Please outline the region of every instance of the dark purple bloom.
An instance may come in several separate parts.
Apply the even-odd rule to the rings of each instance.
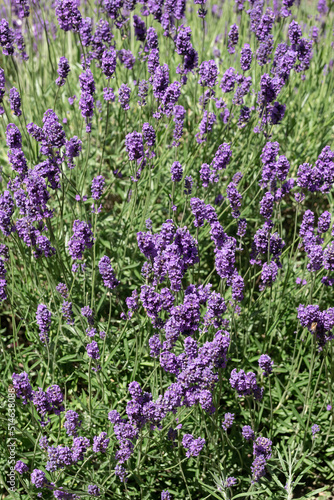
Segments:
[[[116,53],[115,49],[111,48],[107,49],[103,52],[101,66],[102,71],[108,80],[112,77],[115,71],[116,67]]]
[[[100,175],[98,175],[93,179],[91,187],[92,197],[95,200],[97,200],[101,198],[105,181],[104,177]]]
[[[145,23],[139,16],[135,15],[133,17],[133,24],[136,38],[140,41],[145,41],[146,35],[146,28]]]
[[[65,147],[66,154],[66,158],[68,162],[68,168],[72,169],[74,166],[73,160],[74,158],[79,156],[82,149],[82,141],[76,136],[74,136],[66,142]]]
[[[29,471],[29,467],[25,463],[20,460],[18,461],[17,461],[14,468],[15,468],[15,472],[16,471],[20,474],[22,474]]]
[[[106,432],[101,432],[99,436],[94,436],[93,443],[93,452],[96,453],[100,452],[105,454],[110,440],[107,436]]]
[[[260,202],[260,214],[266,219],[270,219],[272,216],[273,209],[274,203],[274,196],[269,192],[267,192],[263,197]]]
[[[242,71],[248,71],[250,68],[252,60],[252,51],[249,44],[247,42],[241,50],[240,61],[240,63]]]
[[[96,341],[93,341],[89,344],[87,344],[86,349],[87,353],[89,357],[96,360],[100,358],[100,354],[98,345]],[[94,441],[95,443],[95,439],[94,437]]]
[[[109,102],[113,102],[115,101],[115,97],[113,89],[109,87],[107,87],[103,89],[103,97],[105,101]]]
[[[183,56],[187,55],[192,48],[191,41],[191,34],[192,32],[190,27],[187,27],[183,25],[181,25],[178,30],[178,32],[175,41],[176,52],[180,55],[184,55]]]
[[[88,69],[80,75],[79,78],[81,93],[79,104],[81,111],[82,116],[85,118],[86,124],[86,132],[90,134],[91,128],[90,122],[93,115],[95,105],[94,101],[95,85],[93,75],[90,69]]]
[[[147,122],[143,124],[142,131],[143,137],[148,147],[150,148],[154,147],[156,139],[156,134],[154,128]]]
[[[231,373],[230,379],[230,383],[232,387],[238,392],[239,397],[244,396],[253,395],[256,400],[262,400],[263,390],[258,387],[256,379],[256,375],[252,372],[248,372],[247,374],[241,369],[238,373],[236,369],[233,369]]]
[[[105,256],[103,256],[100,261],[99,264],[99,271],[103,279],[104,285],[110,289],[114,289],[119,283],[119,282],[116,278],[112,267],[110,261],[109,257]]]
[[[14,87],[10,89],[9,97],[10,103],[10,107],[13,112],[15,116],[21,116],[22,112],[20,108],[21,108],[21,99],[18,90]]]
[[[125,142],[126,150],[128,154],[129,158],[130,161],[134,161],[141,160],[144,156],[143,138],[141,133],[138,133],[135,131],[126,135]]]
[[[13,385],[16,393],[16,396],[22,398],[22,401],[24,405],[28,403],[28,401],[32,399],[33,395],[33,391],[29,380],[28,374],[26,372],[22,372],[19,374],[13,373],[12,378]]]
[[[269,356],[265,354],[264,354],[262,355],[261,355],[258,361],[260,368],[265,372],[263,373],[267,376],[272,372],[273,362]]]
[[[164,66],[159,66],[155,69],[153,77],[153,81],[152,85],[153,89],[153,94],[156,99],[163,99],[166,90],[169,84],[169,68],[167,64],[162,65]]]
[[[82,20],[82,17],[75,0],[56,0],[56,6],[55,11],[59,24],[60,28],[65,31],[69,31],[78,32],[80,28]]]
[[[211,60],[207,61],[203,61],[199,69],[199,73],[200,77],[199,84],[204,87],[213,87],[216,85],[219,72],[216,64],[214,60]]]
[[[207,141],[207,136],[212,130],[213,126],[216,122],[216,115],[213,113],[205,110],[203,114],[203,117],[200,123],[199,128],[199,133],[196,134],[196,140],[198,143],[202,143]]]
[[[230,54],[234,54],[235,52],[235,48],[233,48],[237,45],[239,38],[239,30],[237,25],[235,24],[233,24],[230,28],[230,30],[228,34],[228,51]]]
[[[69,63],[66,57],[60,57],[59,61],[58,66],[57,72],[59,76],[56,81],[57,86],[63,86],[70,71],[70,68]]]
[[[236,72],[234,68],[230,67],[224,74],[221,80],[220,87],[224,93],[226,93],[231,92],[234,88],[236,81]]]
[[[73,224],[73,234],[68,244],[69,253],[73,260],[78,259],[82,259],[84,250],[92,248],[94,241],[93,234],[91,230],[91,224],[84,221],[75,220]]]
[[[288,33],[291,44],[298,44],[298,43],[302,36],[302,31],[300,27],[296,21],[294,20],[293,19],[289,26],[288,31]]]
[[[65,415],[65,419],[64,428],[65,428],[68,435],[76,437],[77,435],[77,429],[81,426],[81,422],[79,419],[79,415],[74,411],[72,410],[68,410]]]
[[[148,47],[150,50],[154,49],[158,49],[158,37],[156,31],[153,27],[149,27],[147,30],[146,38],[146,42]]]
[[[5,19],[1,19],[0,24],[0,46],[2,47],[4,56],[5,55],[13,55],[14,51],[14,45],[15,35],[14,31],[10,28],[7,20]]]
[[[184,189],[184,193],[187,195],[190,195],[192,191],[193,181],[192,177],[190,176],[186,176],[185,179]]]
[[[147,102],[147,98],[149,86],[148,81],[144,80],[142,80],[139,82],[138,89],[138,99],[139,97],[138,104],[141,106],[146,106]]]
[[[48,340],[48,335],[50,328],[51,322],[51,318],[52,314],[51,313],[44,304],[39,304],[37,308],[36,316],[36,320],[39,327],[40,333],[39,335],[41,340],[43,343],[47,343],[49,339]]]
[[[120,103],[122,108],[125,110],[129,110],[130,108],[129,104],[130,98],[131,89],[125,84],[122,84],[120,87],[118,92],[119,94],[118,102]]]
[[[227,197],[228,198],[230,203],[230,207],[232,208],[232,217],[237,218],[241,215],[239,210],[241,206],[242,195],[238,192],[236,184],[234,182],[230,182],[232,183],[229,183],[226,189]]]
[[[259,455],[261,456],[256,457],[253,462],[251,466],[252,474],[253,477],[252,482],[258,482],[260,478],[264,476],[266,473],[265,464],[266,466],[266,461],[264,457],[265,456]]]
[[[279,123],[283,120],[285,113],[286,106],[281,104],[278,102],[274,102],[270,112],[270,118],[273,125],[275,125]]]
[[[318,220],[318,224],[317,228],[319,233],[321,234],[327,232],[329,229],[331,222],[331,215],[328,211],[324,211],[320,216]]]
[[[263,265],[261,275],[261,281],[260,290],[264,290],[265,287],[270,286],[274,283],[277,277],[278,273],[278,265],[273,261],[272,260],[269,264],[265,263]]]
[[[183,172],[182,165],[179,163],[181,162],[174,161],[171,167],[171,180],[174,182],[179,182],[182,180]]]
[[[34,469],[31,475],[31,481],[36,487],[37,488],[42,488],[48,484],[45,473],[42,471],[38,469]]]

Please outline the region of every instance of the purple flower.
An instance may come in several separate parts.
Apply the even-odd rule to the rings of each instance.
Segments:
[[[36,487],[37,488],[42,488],[48,484],[45,473],[42,471],[38,469],[34,469],[31,475],[31,481]]]
[[[236,46],[238,42],[239,38],[239,30],[237,25],[235,24],[233,24],[230,28],[230,30],[228,34],[228,51],[230,54],[234,54],[235,53],[235,49],[234,46]]]
[[[331,223],[331,215],[328,211],[324,211],[320,216],[318,220],[318,224],[317,229],[318,229],[318,233],[322,234],[328,231]]]
[[[139,82],[138,89],[138,104],[141,106],[146,106],[147,102],[147,98],[149,87],[149,85],[147,81],[146,80],[142,80]]]
[[[164,66],[160,66],[156,67],[153,76],[153,81],[152,85],[153,89],[153,94],[156,99],[162,99],[169,84],[169,68],[167,64],[162,65]]]
[[[207,134],[209,134],[212,130],[213,126],[216,122],[217,119],[215,114],[211,112],[209,112],[205,110],[203,114],[203,117],[200,123],[199,128],[199,133],[196,134],[196,140],[199,144],[207,141]]]
[[[271,286],[275,281],[277,277],[278,273],[278,268],[277,264],[273,261],[272,260],[269,264],[265,263],[263,265],[261,275],[261,281],[260,290],[264,290],[267,286]]]
[[[102,57],[101,66],[102,71],[108,80],[112,77],[115,72],[116,68],[116,52],[114,48],[109,48],[111,49],[106,49],[103,53]]]
[[[325,16],[328,12],[329,8],[328,10],[327,1],[325,0],[319,0],[317,7],[318,12],[322,15]]]
[[[141,160],[144,156],[143,138],[141,134],[135,131],[134,132],[127,134],[125,140],[125,145],[127,153],[128,153],[129,159],[131,161]]]
[[[59,76],[56,81],[57,86],[63,86],[70,71],[70,68],[69,63],[66,57],[60,57],[59,61],[58,66],[57,72]]]
[[[87,353],[90,358],[95,359],[95,360],[100,359],[100,354],[98,345],[96,341],[93,341],[89,344],[87,344],[86,349]],[[95,442],[95,437],[94,440]]]
[[[76,135],[69,140],[65,143],[66,156],[68,163],[68,168],[72,169],[73,168],[74,168],[73,158],[77,157],[79,156],[82,149],[82,142]]]
[[[190,434],[186,434],[183,436],[182,443],[183,446],[186,450],[186,455],[189,459],[190,456],[198,456],[205,444],[205,439],[201,438],[195,438]]]
[[[16,394],[16,396],[22,398],[23,401],[22,401],[24,405],[28,403],[28,401],[32,399],[33,395],[33,391],[30,383],[28,375],[26,372],[23,372],[19,374],[13,373],[12,378],[13,384]]]
[[[219,72],[216,64],[214,60],[211,60],[207,61],[203,61],[199,69],[199,73],[200,77],[199,84],[204,87],[213,87],[216,85]]]
[[[266,376],[267,376],[272,372],[273,362],[269,356],[265,354],[264,354],[262,355],[261,355],[258,361],[260,367],[263,371]]]
[[[174,161],[171,167],[171,180],[174,182],[179,182],[182,180],[183,172],[182,166],[179,161]]]
[[[270,219],[272,216],[274,201],[274,196],[269,192],[267,192],[263,197],[260,202],[260,214],[266,219]]]
[[[234,88],[236,81],[236,73],[234,68],[230,67],[224,74],[221,80],[220,87],[222,89],[223,93],[227,93],[231,92]]]
[[[158,37],[156,31],[153,27],[149,27],[147,30],[146,38],[146,42],[149,49],[158,49]]]
[[[267,438],[260,436],[254,441],[253,446],[253,453],[255,457],[264,456],[265,460],[269,460],[271,458],[272,448],[272,441]]]
[[[66,412],[65,417],[64,428],[66,429],[67,435],[76,437],[77,435],[77,430],[81,425],[82,422],[79,420],[79,416],[78,413],[72,410],[70,410]]]
[[[145,23],[139,16],[135,15],[133,17],[133,24],[136,38],[140,41],[145,41],[146,35],[146,28]]]
[[[94,102],[95,84],[94,80],[93,75],[90,69],[88,69],[79,76],[79,80],[81,92],[81,98],[80,96],[79,106],[81,110],[81,113],[84,118],[86,122],[86,132],[89,133],[91,132],[91,126],[90,122],[94,112],[95,103]]]
[[[258,482],[260,478],[264,476],[266,473],[265,464],[266,466],[266,459],[261,455],[257,457],[256,457],[253,462],[251,466],[252,475],[253,477],[252,482]]]
[[[171,495],[168,491],[169,490],[163,490],[161,493],[161,500],[172,500],[172,496]]]
[[[314,437],[320,430],[320,426],[318,424],[314,424],[311,428],[312,433],[312,437]]]
[[[235,415],[230,413],[226,413],[224,416],[224,420],[222,424],[222,428],[226,431],[230,428],[232,427],[234,420]]]
[[[225,487],[228,488],[229,488],[236,485],[237,483],[237,479],[233,477],[228,477],[226,478]]]
[[[100,261],[99,264],[99,271],[103,279],[104,285],[110,289],[114,289],[120,282],[116,279],[113,268],[112,267],[110,262],[110,258],[106,256],[103,256]]]
[[[100,175],[98,175],[93,179],[91,188],[92,194],[92,198],[95,200],[97,200],[101,198],[105,181],[104,177]]]
[[[94,485],[88,485],[88,489],[87,490],[90,495],[95,496],[100,496],[100,488],[99,490],[98,486]]]
[[[78,32],[80,28],[82,21],[82,17],[75,0],[56,0],[56,6],[55,11],[58,22],[61,29],[65,31],[69,31]]]
[[[10,103],[10,107],[13,112],[15,116],[21,116],[22,112],[20,108],[21,108],[21,99],[18,90],[14,87],[10,89],[9,97]]]
[[[115,475],[119,477],[121,482],[127,482],[127,474],[128,474],[126,470],[122,465],[118,464],[117,464],[115,468]]]
[[[7,20],[3,18],[0,22],[0,46],[2,47],[4,56],[5,55],[13,55],[14,51],[14,42],[15,36],[14,31],[10,28]]]
[[[72,452],[72,456],[73,462],[76,462],[84,459],[84,454],[87,450],[90,445],[90,442],[88,438],[82,437],[75,437],[73,440]]]
[[[248,71],[250,68],[252,60],[252,51],[250,46],[247,42],[241,50],[240,57],[240,63],[242,71]]]
[[[200,177],[202,181],[202,186],[204,187],[208,187],[210,181],[210,177],[211,173],[210,167],[207,163],[203,163],[200,170]]]
[[[119,97],[118,101],[121,105],[121,106],[125,111],[130,109],[129,103],[131,90],[126,84],[122,84],[119,89]]]
[[[233,369],[231,373],[230,380],[231,387],[235,389],[238,393],[239,397],[244,396],[253,395],[256,400],[261,400],[263,395],[263,390],[258,387],[255,374],[252,372],[248,372],[247,374],[241,369],[238,373],[236,369]]]
[[[20,474],[22,474],[29,471],[29,469],[27,465],[23,462],[20,460],[18,461],[17,461],[14,467],[16,472],[17,471]]]
[[[270,112],[270,119],[273,125],[275,125],[279,123],[283,120],[285,113],[286,106],[281,104],[278,102],[274,102]]]
[[[156,140],[156,134],[154,129],[148,122],[144,123],[142,129],[142,133],[144,140],[149,148],[150,148],[154,147]]]
[[[236,184],[232,181],[227,187],[226,189],[227,197],[228,198],[230,203],[230,207],[232,208],[232,217],[237,218],[241,215],[239,210],[241,206],[242,195],[238,192]]]
[[[50,328],[51,322],[51,318],[52,314],[51,313],[44,304],[39,304],[37,308],[36,316],[36,320],[39,327],[40,333],[39,335],[41,340],[43,343],[47,343],[49,339],[48,340],[48,335]]]
[[[73,260],[79,259],[83,259],[83,253],[86,248],[89,249],[93,247],[94,241],[93,234],[91,230],[91,224],[84,221],[75,220],[73,224],[73,234],[68,244],[69,253]]]
[[[187,195],[190,195],[192,191],[193,181],[192,177],[190,176],[186,176],[185,179],[184,189],[184,193]]]
[[[254,440],[255,436],[255,434],[251,427],[247,425],[242,427],[242,435],[247,441],[252,440]]]
[[[102,453],[106,453],[107,448],[110,440],[111,439],[107,438],[107,433],[105,432],[101,432],[99,436],[94,436],[93,443],[93,452],[96,453],[100,452]]]

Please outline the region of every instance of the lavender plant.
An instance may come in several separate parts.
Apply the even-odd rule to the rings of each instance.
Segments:
[[[2,452],[0,459],[4,497],[28,499],[130,498],[163,499],[305,498],[334,493],[332,452],[333,428],[334,251],[333,204],[334,165],[333,70],[333,2],[226,0],[217,4],[205,0],[179,1],[4,0],[0,8],[0,140],[1,178],[0,207],[1,399]],[[6,402],[10,389],[15,392],[15,409],[7,411]],[[14,458],[10,438],[15,442]]]

